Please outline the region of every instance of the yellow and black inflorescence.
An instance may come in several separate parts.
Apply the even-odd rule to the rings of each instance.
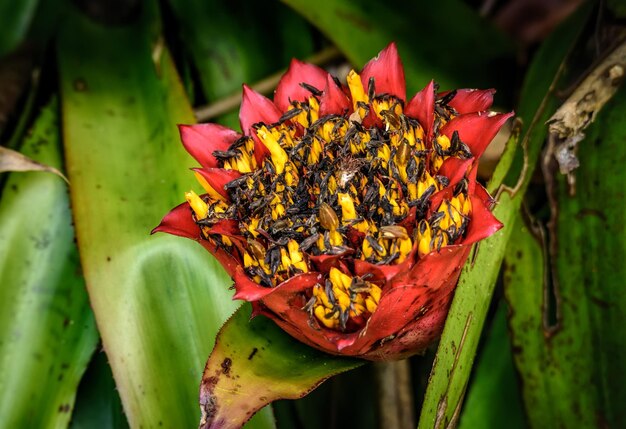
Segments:
[[[254,124],[258,148],[265,150],[268,156],[260,157],[255,154],[255,138],[244,135],[226,150],[213,152],[223,169],[239,171],[242,175],[225,186],[229,199],[215,191],[201,175],[196,176],[207,192],[202,198],[191,191],[186,195],[196,222],[205,232],[203,237],[234,252],[239,252],[247,275],[261,286],[274,287],[292,276],[311,270],[311,257],[326,255],[346,255],[375,264],[391,265],[401,263],[416,252],[418,257],[456,242],[466,232],[472,208],[467,194],[468,180],[463,178],[437,207],[432,207],[431,197],[449,185],[449,178],[438,173],[444,161],[450,157],[469,159],[473,155],[455,131],[449,139],[438,130],[457,114],[448,104],[454,92],[436,100],[432,145],[426,146],[423,126],[415,119],[405,115],[402,100],[387,94],[376,94],[375,81],[371,78],[366,91],[358,74],[353,71],[348,75],[348,86],[353,109],[352,114],[320,116],[320,89],[305,85],[311,94],[306,102],[292,102],[289,110],[275,123]],[[316,285],[308,294],[305,309],[328,328],[350,330],[359,328],[376,309],[381,289],[366,278],[351,277],[333,268],[324,283]],[[227,236],[207,234],[212,224],[223,219],[236,220],[247,245],[236,247]]]

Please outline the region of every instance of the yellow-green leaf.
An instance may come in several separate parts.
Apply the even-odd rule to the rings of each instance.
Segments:
[[[251,308],[247,303],[239,309],[226,323],[220,332],[204,372],[200,394],[200,400],[202,408],[202,421],[200,427],[204,429],[232,429],[239,428],[260,408],[277,399],[296,399],[304,396],[329,377],[362,365],[364,361],[351,358],[342,358],[326,354],[303,344],[288,335],[266,317],[260,316],[250,320]]]
[[[138,17],[127,24],[108,27],[72,11],[58,38],[58,55],[63,105],[63,125],[68,175],[73,184],[71,196],[79,246],[91,302],[126,414],[132,427],[195,427],[200,417],[197,394],[203,366],[218,328],[235,307],[230,298],[230,281],[218,263],[196,243],[167,235],[149,236],[150,230],[157,225],[164,214],[183,199],[183,192],[194,186],[193,174],[187,169],[195,164],[180,144],[176,124],[193,122],[193,116],[169,54],[158,31],[159,18],[153,2],[144,2]]]
[[[98,341],[94,319],[88,302],[74,238],[66,183],[58,177],[44,172],[12,173],[4,186],[0,207],[0,390],[0,425],[9,428],[57,428],[66,427],[70,419],[78,384]],[[54,102],[40,114],[31,133],[22,147],[22,152],[42,163],[61,168],[60,137],[58,123],[58,103]]]

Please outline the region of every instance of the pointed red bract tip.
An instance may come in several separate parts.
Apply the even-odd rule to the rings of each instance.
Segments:
[[[242,267],[238,267],[233,277],[235,290],[233,297],[234,300],[243,300],[251,302],[257,301],[262,298],[275,291],[275,288],[264,287],[251,280],[245,272]]]
[[[465,177],[476,158],[463,159],[452,157],[448,157],[442,164],[438,172],[438,174],[449,178],[449,182],[448,186],[454,187],[459,181]]]
[[[431,80],[425,88],[416,94],[408,103],[404,112],[408,116],[417,119],[424,130],[427,143],[430,143],[432,138],[434,115],[435,93],[435,88],[434,80]]]
[[[366,91],[368,90],[369,80],[372,76],[375,81],[376,94],[386,93],[390,94],[406,102],[406,86],[403,66],[399,56],[396,44],[392,42],[375,57],[366,64],[361,73],[361,80]]]
[[[441,128],[440,133],[450,138],[456,130],[461,140],[469,147],[473,156],[478,159],[506,121],[514,115],[514,112],[507,113],[481,112],[476,112],[457,116],[451,120]]]
[[[266,97],[250,88],[244,83],[242,101],[239,117],[242,131],[245,135],[257,135],[251,131],[252,124],[263,122],[267,124],[271,124],[276,122],[281,118],[281,113],[274,103]]]
[[[323,93],[320,98],[320,117],[327,115],[342,115],[346,113],[350,110],[351,104],[349,99],[342,89],[337,84],[331,76],[327,74],[327,78]]]
[[[482,199],[473,195],[471,197],[472,209],[471,220],[469,223],[466,235],[462,242],[463,245],[468,245],[484,239],[490,236],[502,228],[504,226],[485,205]]]
[[[178,205],[168,213],[167,213],[158,226],[151,231],[151,235],[158,232],[163,232],[178,236],[198,240],[200,237],[200,232],[198,227],[192,217],[191,210],[188,203],[186,202]]]
[[[479,183],[475,182],[475,185],[472,190],[473,190],[472,194],[474,195],[482,201],[487,209],[491,211],[496,201],[493,196],[491,196],[487,190]]]
[[[476,89],[458,89],[453,99],[448,103],[450,107],[454,108],[459,114],[463,114],[473,112],[479,112],[488,110],[491,106],[493,102],[493,97],[496,91],[493,89],[482,90]],[[445,92],[439,95],[445,95]]]
[[[209,240],[200,239],[198,241],[210,254],[214,256],[226,271],[231,278],[235,275],[237,268],[241,266],[241,261],[237,259],[234,255],[237,252],[228,252],[223,248],[219,246],[214,242]]]
[[[317,66],[294,59],[293,59],[287,71],[282,77],[276,89],[274,97],[274,103],[281,112],[286,112],[292,101],[306,101],[313,94],[300,83],[305,83],[321,91],[324,89],[328,73]]]
[[[193,171],[198,173],[210,184],[212,188],[227,200],[230,200],[230,197],[224,186],[230,182],[241,177],[241,173],[234,170],[227,170],[219,168],[194,168]]]
[[[338,268],[340,260],[343,255],[310,255],[309,259],[317,271],[328,273],[332,267]]]
[[[232,299],[241,299],[251,302],[263,299],[263,303],[270,309],[275,312],[280,313],[290,306],[290,298],[294,295],[312,287],[323,280],[321,273],[315,272],[302,273],[294,276],[274,287],[263,287],[251,280],[241,267],[237,269],[233,278],[236,292]]]
[[[185,148],[200,164],[203,167],[209,168],[218,167],[217,159],[212,155],[215,150],[225,151],[236,140],[242,135],[231,129],[217,124],[207,123],[208,124],[184,125],[178,125],[182,142]]]

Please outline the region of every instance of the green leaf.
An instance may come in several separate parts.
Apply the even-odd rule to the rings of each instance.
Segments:
[[[623,89],[606,105],[586,132],[587,136],[579,145],[578,155],[582,164],[576,171],[576,196],[570,197],[566,177],[558,175],[558,212],[555,262],[554,284],[545,285],[544,259],[545,253],[537,240],[521,222],[517,225],[514,244],[507,254],[506,294],[513,311],[510,323],[516,350],[516,362],[523,381],[525,406],[532,427],[626,427],[626,388],[619,377],[626,372],[626,339],[623,334],[623,322],[626,317],[626,294],[623,287],[626,270],[624,263],[625,246],[623,188],[626,177],[623,166],[626,161],[626,149],[623,144],[626,134],[621,118],[626,114],[626,93]]]
[[[0,137],[3,145],[11,149],[17,148],[22,142],[26,129],[35,119],[35,107],[40,107],[37,103],[42,99],[38,97],[40,86],[40,79],[42,75],[47,76],[46,50],[49,46],[49,40],[55,33],[59,17],[63,12],[66,0],[25,0],[21,2],[13,2],[0,0],[0,21],[4,18],[12,21],[6,25],[0,22],[0,26],[5,33],[0,34],[0,45],[2,45],[2,37],[9,37],[11,25],[19,25],[19,19],[13,21],[12,13],[28,15],[20,32],[25,32],[28,28],[28,34],[21,34],[20,39],[21,43],[10,49],[8,55],[4,56],[0,53]],[[2,8],[12,8],[8,14]]]
[[[588,329],[587,317],[588,305],[585,299],[578,297],[570,303],[562,303],[561,308],[564,313],[563,328],[554,335],[550,335],[548,325],[544,324],[545,294],[545,254],[541,237],[534,236],[520,218],[515,227],[512,240],[506,256],[505,287],[506,296],[512,310],[510,321],[513,345],[516,351],[515,359],[522,381],[524,403],[530,426],[534,428],[553,427],[595,427],[595,411],[599,408],[597,380],[593,362],[589,361],[593,335]],[[584,284],[575,287],[582,290]]]
[[[509,429],[525,429],[524,413],[520,395],[516,371],[514,366],[511,345],[507,330],[506,303],[500,302],[482,351],[478,356],[473,377],[468,389],[467,398],[460,417],[459,429],[470,429],[474,428],[489,429],[497,429],[505,427]]]
[[[337,0],[324,0],[313,2],[305,0],[283,0],[317,27],[344,52],[351,63],[359,68],[392,41],[396,42],[405,67],[409,97],[434,79],[446,89],[460,87],[490,87],[507,74],[502,71],[502,63],[511,59],[513,52],[512,45],[464,3],[458,0],[442,0],[435,2],[389,2]]]
[[[615,382],[615,378],[626,373],[626,338],[623,334],[623,325],[626,318],[626,292],[624,288],[626,244],[624,192],[626,156],[626,126],[622,123],[626,113],[626,92],[623,86],[611,102],[606,105],[586,132],[587,138],[579,144],[580,168],[575,171],[577,180],[576,197],[570,197],[566,177],[559,176],[558,261],[558,289],[556,293],[560,296],[561,314],[560,327],[565,328],[569,322],[579,326],[573,335],[576,339],[590,333],[591,340],[589,344],[582,344],[576,356],[593,364],[594,385],[598,395],[593,417],[598,421],[606,422],[609,427],[626,427],[626,384]],[[571,376],[580,375],[575,365],[571,370]],[[595,389],[589,389],[588,394],[593,394]],[[583,306],[587,306],[587,319]]]
[[[302,58],[311,54],[313,47],[311,33],[302,19],[280,4],[243,1],[232,3],[214,1],[169,0],[176,17],[179,22],[185,46],[190,52],[196,66],[205,96],[212,100],[229,95],[235,91],[240,91],[242,83],[250,83],[260,79],[286,66],[293,56]]]
[[[61,178],[47,172],[12,173],[5,185],[0,203],[0,302],[0,390],[3,394],[0,404],[0,420],[6,428],[41,428],[64,427],[69,421],[78,383],[99,340],[85,290],[72,228],[66,184]],[[58,123],[57,103],[53,102],[41,113],[30,135],[23,144],[23,153],[43,163],[61,169],[60,138]]]
[[[507,192],[502,192],[493,213],[505,226],[502,230],[480,243],[473,256],[463,269],[445,326],[431,374],[418,427],[423,429],[445,427],[458,416],[466,388],[483,325],[506,246],[525,191],[528,185],[547,132],[545,122],[550,116],[555,102],[553,94],[554,86],[561,74],[563,62],[579,34],[589,12],[588,7],[580,11],[550,36],[538,52],[527,74],[518,111],[525,126],[521,147],[526,148],[527,168],[520,182],[516,193],[512,196]]]
[[[36,12],[39,0],[24,0],[17,2],[10,0],[0,0],[0,27],[2,30],[0,33],[0,58],[14,50],[27,34],[31,22]]]
[[[512,311],[509,322],[511,327],[513,348],[517,351],[514,356],[516,365],[521,377],[524,403],[530,426],[538,428],[545,425],[553,427],[552,422],[559,421],[568,422],[568,417],[578,420],[569,410],[571,399],[566,397],[560,397],[552,402],[547,402],[552,394],[551,383],[557,388],[562,381],[571,385],[571,380],[563,378],[563,371],[558,368],[560,362],[549,362],[554,359],[542,340],[538,342],[538,336],[543,334],[544,271],[545,257],[541,241],[530,232],[523,220],[519,218],[513,227],[512,238],[506,253],[504,274],[505,294]],[[586,384],[585,389],[592,386]]]
[[[249,304],[244,304],[226,323],[219,334],[203,375],[201,389],[201,402],[203,414],[201,428],[238,428],[249,419],[252,414],[265,405],[277,399],[296,399],[302,397],[328,378],[334,375],[361,366],[365,361],[331,356],[303,344],[288,335],[267,318],[258,316],[250,320],[251,308]]]
[[[150,237],[149,233],[167,211],[183,200],[183,194],[195,181],[188,168],[196,163],[185,153],[179,139],[176,123],[193,123],[193,116],[168,52],[159,36],[154,2],[145,2],[142,8],[142,14],[135,23],[107,28],[72,11],[58,38],[58,59],[63,97],[63,126],[68,174],[72,185],[72,204],[81,254],[91,302],[130,427],[194,427],[201,417],[197,404],[197,393],[203,366],[218,328],[235,307],[228,290],[230,280],[216,261],[200,246],[188,240],[166,235]]]
[[[125,429],[129,427],[123,412],[121,403],[106,356],[102,351],[95,354],[78,388],[76,404],[69,429]]]
[[[242,83],[252,84],[287,66],[292,57],[305,58],[313,52],[312,30],[302,18],[282,4],[271,2],[261,2],[250,0],[233,3],[216,1],[169,0],[181,30],[184,47],[188,51],[199,78],[203,95],[211,103],[233,94],[241,93]],[[239,127],[238,112],[234,111],[217,119],[218,122],[235,129]]]

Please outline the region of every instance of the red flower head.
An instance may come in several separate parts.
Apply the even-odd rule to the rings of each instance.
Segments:
[[[478,158],[510,115],[489,112],[494,90],[460,90],[437,94],[433,81],[407,102],[403,66],[393,43],[365,66],[360,75],[353,71],[347,77],[347,88],[317,66],[294,60],[277,87],[273,102],[244,85],[240,119],[243,135],[219,125],[203,124],[179,127],[183,144],[202,166],[194,171],[206,194],[186,193],[187,202],[173,209],[155,230],[195,239],[220,261],[235,281],[235,298],[252,302],[255,314],[264,314],[297,339],[326,352],[378,360],[398,358],[423,351],[440,334],[457,280],[472,243],[491,235],[502,226],[489,211],[490,195],[475,181]]]

